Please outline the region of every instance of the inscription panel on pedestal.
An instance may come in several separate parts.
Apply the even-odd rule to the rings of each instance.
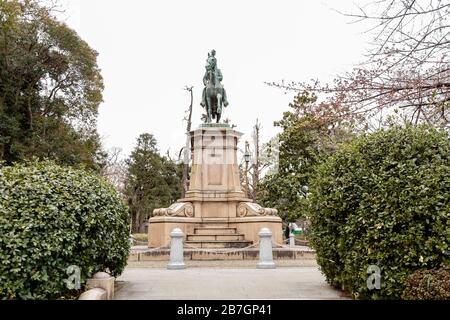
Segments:
[[[208,177],[208,185],[222,185],[222,165],[220,164],[209,164],[207,165],[208,171],[207,170]]]

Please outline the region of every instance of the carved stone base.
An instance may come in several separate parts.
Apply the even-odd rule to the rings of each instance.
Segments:
[[[277,216],[253,216],[238,218],[209,218],[205,219],[199,218],[175,217],[166,216],[150,217],[149,232],[149,247],[153,248],[169,246],[170,242],[170,232],[176,228],[180,228],[185,235],[195,234],[195,228],[236,228],[236,233],[244,235],[245,240],[255,243],[259,241],[258,232],[263,228],[268,228],[272,233],[272,241],[277,244],[282,244],[282,220]]]
[[[191,202],[177,202],[173,204],[168,208],[162,208],[156,209],[153,211],[153,215],[156,216],[168,216],[175,217],[173,216],[189,217],[193,217],[194,215],[194,208]]]
[[[169,233],[175,228],[180,228],[186,236],[188,243],[199,245],[203,248],[245,247],[252,243],[259,241],[258,232],[263,228],[269,228],[273,235],[273,242],[282,243],[282,223],[276,209],[264,208],[248,199],[242,189],[239,174],[239,164],[237,160],[238,141],[242,134],[227,126],[219,125],[209,125],[200,127],[190,133],[192,161],[189,188],[184,198],[179,200],[168,208],[154,209],[153,217],[149,219],[149,246],[154,248],[168,246],[170,241]],[[224,234],[225,229],[230,230],[231,234]],[[202,227],[208,230],[197,230]]]
[[[278,212],[277,209],[269,208],[264,208],[259,205],[259,204],[251,202],[241,202],[238,207],[237,211],[237,215],[240,217],[253,216],[276,216]]]

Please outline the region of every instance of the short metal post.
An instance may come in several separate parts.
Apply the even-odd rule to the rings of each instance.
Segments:
[[[289,238],[289,243],[290,247],[295,247],[295,235],[292,233],[290,233]]]
[[[171,239],[170,252],[170,260],[167,266],[167,269],[172,270],[185,269],[186,267],[183,261],[183,237],[184,235],[181,229],[177,228],[175,228],[170,234]]]
[[[273,261],[272,244],[272,232],[267,228],[262,228],[259,233],[260,241],[259,259],[259,263],[257,264],[257,268],[260,269],[273,269],[276,267]]]

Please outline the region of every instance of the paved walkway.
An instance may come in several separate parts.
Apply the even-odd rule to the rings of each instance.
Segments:
[[[290,267],[280,267],[276,269],[264,270],[254,268],[216,268],[212,267],[200,268],[188,268],[184,270],[167,270],[162,268],[144,267],[132,267],[128,266],[118,279],[115,291],[115,300],[132,299],[136,300],[159,299],[167,300],[176,299],[295,299],[346,299],[341,292],[329,286],[316,266]]]

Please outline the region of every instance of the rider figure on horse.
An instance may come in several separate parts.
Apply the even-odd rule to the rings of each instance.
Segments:
[[[214,87],[221,87],[223,91],[223,104],[225,107],[229,104],[227,100],[225,88],[221,85],[220,81],[222,81],[223,77],[221,70],[217,68],[217,61],[215,57],[216,50],[215,52],[214,48],[208,55],[205,76],[204,74],[203,81],[203,82],[205,86],[203,90],[202,96],[202,100],[200,104],[204,107],[206,106],[206,88],[209,77],[208,78],[208,73],[211,69],[215,75],[216,83],[213,84]]]

